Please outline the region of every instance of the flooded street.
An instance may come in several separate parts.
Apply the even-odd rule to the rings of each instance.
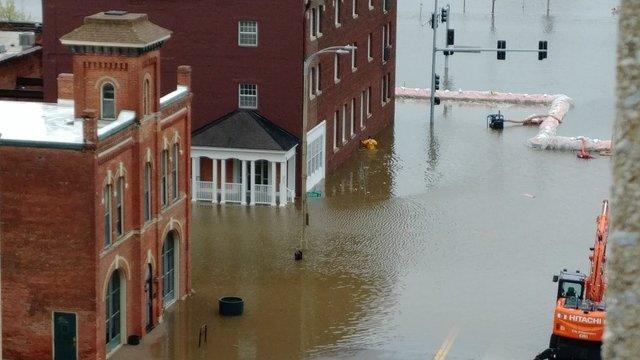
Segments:
[[[397,101],[395,125],[379,134],[380,149],[372,153],[360,151],[325,180],[322,199],[310,199],[311,224],[303,263],[293,262],[293,253],[298,248],[299,210],[292,206],[287,208],[194,205],[192,244],[192,286],[196,293],[166,313],[165,322],[137,347],[124,347],[112,359],[432,359],[438,353],[449,359],[531,359],[548,344],[556,289],[551,276],[563,268],[588,270],[588,249],[592,244],[600,201],[608,196],[611,181],[608,156],[585,162],[569,152],[548,152],[530,149],[524,144],[538,129],[513,125],[498,133],[486,128],[485,116],[499,109],[510,118],[523,117],[546,109],[449,105],[437,107],[435,125],[429,126],[427,102]],[[490,2],[466,1],[466,14],[462,14],[462,0],[451,1],[457,44],[494,47],[498,38],[517,48],[537,47],[537,40],[549,40],[549,59],[537,62],[537,54],[507,54],[507,61],[495,61],[495,54],[455,54],[451,60],[452,88],[531,93],[565,93],[576,102],[559,129],[560,135],[610,138],[614,115],[616,20],[610,10],[618,1],[551,1],[550,16],[546,15],[546,0],[520,1],[497,1],[495,22],[490,18]],[[427,87],[429,75],[430,28],[419,25],[419,0],[399,0],[397,86]],[[245,314],[234,319],[217,316],[217,298],[227,295],[245,298]],[[198,328],[208,325],[208,342],[198,349]],[[430,12],[433,4],[427,1],[424,12]],[[441,57],[436,71],[443,74]]]

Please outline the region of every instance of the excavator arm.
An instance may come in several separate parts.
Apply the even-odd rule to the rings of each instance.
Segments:
[[[608,201],[604,199],[601,213],[597,218],[597,226],[595,243],[592,249],[589,257],[591,264],[590,272],[586,280],[586,290],[585,297],[593,302],[600,303],[603,299],[606,288],[605,268],[607,239],[608,235],[609,217],[609,210]]]

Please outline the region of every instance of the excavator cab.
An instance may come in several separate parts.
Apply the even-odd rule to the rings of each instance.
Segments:
[[[585,281],[586,275],[579,272],[571,273],[565,269],[558,275],[554,275],[553,280],[554,282],[558,282],[557,299],[563,298],[567,298],[567,303],[579,300],[580,301],[584,299]]]

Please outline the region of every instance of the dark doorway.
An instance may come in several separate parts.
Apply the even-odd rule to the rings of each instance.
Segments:
[[[146,327],[147,333],[154,328],[153,319],[153,275],[152,268],[151,264],[148,264],[146,270],[146,275],[145,286],[144,286],[146,302],[145,309],[146,323]]]
[[[54,312],[53,316],[54,328],[54,360],[77,360],[76,342],[76,335],[77,331],[76,326],[76,315],[72,313],[68,313]]]

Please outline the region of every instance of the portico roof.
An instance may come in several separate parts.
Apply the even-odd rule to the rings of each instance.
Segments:
[[[232,112],[222,117],[199,129],[192,134],[192,146],[220,148],[226,148],[256,150],[281,151],[286,152],[295,147],[299,141],[297,137],[272,122],[254,110],[244,110],[240,109]]]

